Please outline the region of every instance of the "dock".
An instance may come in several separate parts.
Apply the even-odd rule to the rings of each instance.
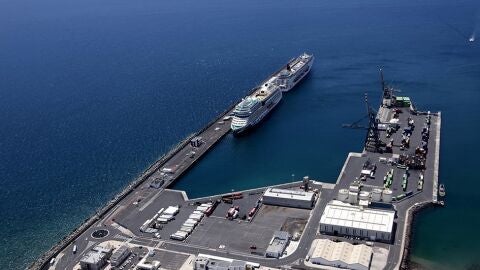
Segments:
[[[159,197],[163,190],[170,186],[199,160],[216,144],[226,135],[230,132],[231,115],[235,107],[241,100],[241,98],[232,104],[211,121],[198,131],[189,135],[172,148],[158,159],[119,193],[91,216],[44,254],[29,266],[28,269],[48,269],[49,262],[63,250],[73,244],[75,239],[86,232],[86,231],[100,220],[113,216],[111,212],[117,213],[122,207],[118,205],[125,200],[137,200],[143,208]],[[293,58],[272,73],[264,80],[257,85],[263,85],[271,77],[287,67]],[[159,184],[153,191],[150,186],[155,179]],[[248,91],[247,95],[251,95],[256,91],[258,87],[254,87]],[[138,190],[144,191],[139,194]],[[196,140],[197,144],[191,142]]]
[[[386,253],[373,256],[376,267],[384,263],[381,269],[408,269],[408,259],[413,219],[422,209],[439,205],[443,203],[438,195],[441,112],[418,111],[408,97],[396,97],[397,105],[388,104],[392,97],[387,97],[376,113],[367,103],[369,120],[364,148],[361,153],[349,153],[336,181],[323,181],[307,178],[302,181],[287,181],[271,187],[295,193],[304,192],[314,197],[310,208],[304,208],[264,203],[263,196],[269,186],[191,199],[182,191],[167,188],[193,166],[229,132],[232,105],[198,132],[189,136],[149,168],[145,172],[92,217],[34,264],[29,269],[72,269],[93,246],[105,243],[127,244],[135,254],[146,257],[146,249],[155,251],[157,260],[166,260],[166,269],[174,270],[192,261],[192,256],[203,254],[249,262],[272,268],[286,266],[302,269],[315,266],[308,261],[316,240],[326,239],[354,244],[369,244]],[[387,190],[390,197],[381,201],[371,196],[361,202],[352,202],[356,207],[374,209],[387,208],[395,212],[394,228],[390,242],[381,241],[370,244],[371,239],[338,235],[325,235],[320,230],[320,220],[329,202],[342,200],[342,190],[351,190],[352,186],[365,193],[373,194],[375,190]],[[281,257],[273,259],[265,255],[273,235],[279,231],[288,232],[292,237],[292,243]],[[180,239],[171,239],[200,209],[208,209],[188,234]],[[175,216],[159,224],[159,217],[165,209],[176,209]],[[123,266],[126,270],[134,265],[128,261]],[[54,267],[48,264],[52,258],[57,258]],[[228,216],[232,210],[236,211],[235,217]],[[72,252],[74,245],[77,252]]]

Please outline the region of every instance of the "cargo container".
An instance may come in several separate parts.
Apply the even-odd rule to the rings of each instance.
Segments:
[[[177,232],[171,235],[170,238],[174,240],[178,240],[181,241],[185,240],[188,235],[188,233],[181,231],[177,231]]]
[[[170,206],[168,208],[164,210],[163,214],[169,215],[173,215],[172,216],[177,214],[179,212],[179,208],[178,207]]]
[[[200,221],[202,219],[203,215],[191,214],[189,217],[189,219],[194,219],[192,220]]]

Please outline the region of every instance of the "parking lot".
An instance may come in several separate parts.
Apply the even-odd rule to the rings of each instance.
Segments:
[[[189,238],[184,242],[210,248],[231,251],[248,252],[252,252],[263,255],[273,235],[274,231],[281,229],[289,218],[307,221],[309,217],[310,210],[266,205],[262,205],[252,222],[247,222],[239,220],[229,220],[224,217],[219,217],[213,216],[204,220],[195,230]],[[253,245],[257,249],[250,249]]]

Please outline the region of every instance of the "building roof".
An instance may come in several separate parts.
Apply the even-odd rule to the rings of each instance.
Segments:
[[[115,262],[121,259],[124,255],[124,254],[129,252],[129,250],[127,246],[126,245],[122,245],[116,250],[115,251],[110,258],[110,260]]]
[[[227,269],[225,270],[234,269],[244,269],[249,265],[253,267],[258,267],[258,264],[254,264],[249,262],[220,257],[207,255],[203,254],[199,254],[196,259],[195,261],[199,263],[205,263],[209,268],[207,269]]]
[[[157,260],[150,258],[152,257],[146,256],[141,260],[140,260],[138,264],[135,266],[139,269],[156,269],[160,266],[160,262]]]
[[[349,265],[358,264],[364,266],[368,269],[371,261],[372,255],[372,248],[367,246],[363,244],[357,245],[353,245],[347,242],[334,242],[328,239],[319,239],[315,247],[311,256],[312,259],[319,258],[331,262],[342,262]]]
[[[93,248],[93,249],[89,251],[82,257],[81,262],[89,264],[96,264],[101,261],[105,259],[111,251],[113,249],[103,247],[98,245]]]
[[[275,253],[282,254],[284,251],[288,243],[290,236],[289,232],[283,231],[275,231],[273,235],[272,239],[269,244],[266,251],[268,253]]]
[[[96,264],[101,261],[105,256],[105,254],[104,253],[100,253],[93,251],[89,251],[82,257],[81,262],[91,264]]]
[[[309,201],[313,200],[314,193],[312,192],[308,192],[296,190],[284,189],[273,188],[269,188],[265,191],[264,196],[271,197],[276,197],[290,199]]]
[[[380,209],[365,208],[334,200],[327,204],[320,220],[320,224],[325,224],[346,227],[362,229],[374,231],[385,232],[391,233],[393,227],[393,223],[395,215],[395,211]]]

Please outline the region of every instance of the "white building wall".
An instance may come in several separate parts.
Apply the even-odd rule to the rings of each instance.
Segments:
[[[303,208],[311,209],[313,204],[313,200],[309,201],[305,200],[301,200],[291,199],[279,197],[268,196],[264,196],[263,199],[263,203],[266,204],[282,206],[288,207]]]
[[[320,232],[327,234],[335,234],[336,230],[338,235],[344,235],[357,237],[364,238],[368,238],[372,240],[378,241],[391,242],[391,233],[375,231],[365,229],[345,227],[336,225],[324,224],[320,224]]]
[[[317,257],[319,258],[311,258],[310,261],[314,264],[318,264],[323,265],[349,269],[356,270],[368,270],[368,267],[366,267],[360,264],[348,264],[342,261],[330,261],[326,260],[323,258]]]

